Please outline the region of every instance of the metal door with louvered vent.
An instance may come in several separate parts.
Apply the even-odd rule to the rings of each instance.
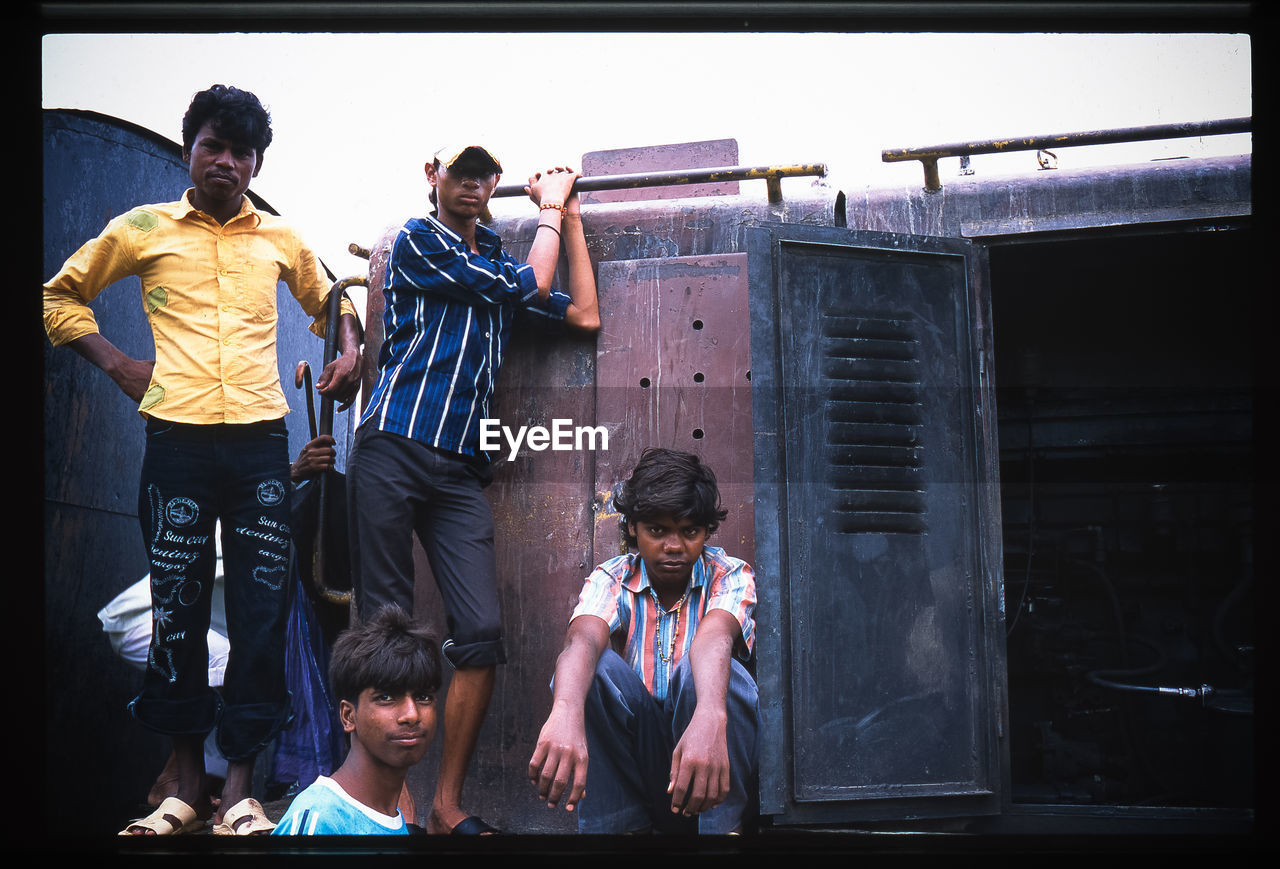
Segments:
[[[763,719],[761,809],[782,823],[986,814],[998,811],[1004,662],[1000,591],[998,483],[987,421],[994,418],[986,372],[985,257],[965,241],[769,224],[748,231],[755,450],[760,633],[757,651]]]

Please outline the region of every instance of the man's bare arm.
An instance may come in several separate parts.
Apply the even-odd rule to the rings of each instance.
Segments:
[[[712,609],[701,620],[690,648],[690,664],[698,704],[673,753],[669,789],[672,796],[671,812],[693,816],[719,805],[728,794],[730,785],[727,733],[727,697],[733,644],[741,634],[741,626],[728,611]]]
[[[569,269],[569,284],[568,291],[571,301],[566,311],[565,320],[571,326],[581,331],[593,333],[599,330],[601,322],[599,316],[597,286],[586,242],[578,194],[574,190],[566,202],[566,210],[562,224],[563,241]]]
[[[544,299],[549,296],[560,254],[560,239],[564,231],[563,222],[565,212],[555,208],[542,208],[542,204],[559,206],[565,209],[578,174],[567,167],[556,167],[548,171],[536,173],[530,177],[526,190],[534,203],[539,205],[539,226],[546,225],[548,230],[537,229],[526,261],[533,269],[540,297]]]
[[[564,796],[566,810],[572,811],[585,793],[588,756],[585,726],[585,702],[600,656],[609,645],[608,623],[596,616],[584,615],[571,620],[564,648],[557,660],[555,675],[552,710],[541,730],[528,769],[529,778],[549,808],[554,808]]]
[[[153,360],[137,360],[126,355],[99,333],[93,332],[70,341],[65,345],[105,372],[129,398],[136,403],[140,402],[150,383],[155,364]]]

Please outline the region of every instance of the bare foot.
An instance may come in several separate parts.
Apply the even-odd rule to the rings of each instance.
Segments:
[[[177,795],[179,776],[176,755],[171,751],[164,766],[151,787],[146,799],[147,804],[153,808],[157,807],[168,797]]]
[[[441,810],[433,807],[427,819],[426,829],[429,834],[446,834],[451,833],[453,827],[465,817],[465,814],[460,811],[453,812],[452,823],[442,815]]]
[[[427,819],[426,829],[429,834],[451,834],[455,827],[469,816],[466,812],[459,808],[444,809],[434,806]],[[479,835],[493,835],[489,831]]]

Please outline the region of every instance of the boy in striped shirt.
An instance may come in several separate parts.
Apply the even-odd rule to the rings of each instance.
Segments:
[[[585,581],[555,672],[552,711],[542,729],[529,768],[530,778],[549,807],[578,808],[580,833],[624,833],[641,831],[739,833],[754,789],[759,724],[756,685],[746,667],[753,649],[755,590],[752,567],[706,542],[724,517],[714,473],[693,454],[650,447],[613,498],[630,552],[599,565]]]
[[[434,211],[406,222],[392,245],[383,292],[385,339],[379,354],[378,377],[361,420],[348,461],[347,482],[353,579],[359,611],[371,611],[388,602],[412,609],[415,579],[412,542],[415,534],[423,546],[443,602],[449,633],[443,650],[453,669],[444,703],[440,774],[424,826],[430,832],[480,836],[498,831],[461,807],[465,780],[494,688],[497,665],[505,662],[498,591],[494,521],[483,490],[494,477],[479,437],[518,312],[537,320],[558,320],[581,332],[594,333],[600,325],[595,282],[584,233],[579,197],[573,188],[578,173],[561,166],[531,176],[527,190],[540,215],[525,263],[507,254],[498,235],[480,222],[503,169],[491,152],[479,144],[441,148],[425,166]],[[567,292],[552,287],[562,246],[568,267]]]

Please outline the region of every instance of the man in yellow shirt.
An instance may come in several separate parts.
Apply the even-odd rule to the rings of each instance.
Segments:
[[[44,323],[52,344],[68,346],[109,375],[146,418],[146,442],[137,509],[150,561],[153,631],[142,691],[129,707],[141,725],[172,736],[179,774],[176,792],[148,817],[129,824],[121,834],[162,835],[196,829],[212,814],[215,834],[268,833],[272,826],[250,793],[255,756],[291,717],[284,675],[290,528],[289,450],[283,417],[288,410],[279,381],[276,353],[276,287],[282,279],[323,336],[329,286],[315,256],[281,218],[256,210],[244,195],[271,140],[270,116],[252,93],[216,84],[195,95],[183,120],[183,153],[193,185],[178,202],[142,206],[112,220],[99,236],[85,244],[44,287]],[[101,335],[88,304],[101,290],[127,275],[137,275],[155,343],[155,361],[131,359]],[[221,519],[230,655],[221,696],[208,686],[206,640],[216,557],[214,528]],[[349,405],[359,387],[359,329],[354,310],[344,299],[338,330],[339,355],[316,380],[319,392]],[[203,740],[216,725],[218,746],[229,762],[219,806],[210,803],[203,763]]]

